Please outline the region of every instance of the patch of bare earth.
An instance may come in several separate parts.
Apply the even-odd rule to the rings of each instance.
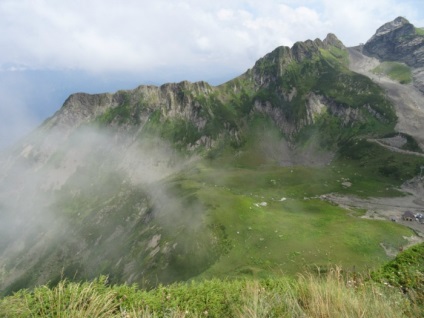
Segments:
[[[399,223],[412,229],[416,235],[404,238],[409,242],[403,247],[407,247],[424,241],[424,224],[417,221],[407,221],[402,219],[402,215],[407,211],[414,213],[424,213],[424,178],[417,177],[403,184],[400,190],[404,192],[405,196],[389,198],[362,198],[351,195],[345,196],[332,193],[321,196],[321,199],[331,202],[347,210],[360,209],[367,210],[363,218],[382,220],[387,220]],[[382,242],[382,247],[388,256],[394,256],[398,251],[389,246],[385,246]]]

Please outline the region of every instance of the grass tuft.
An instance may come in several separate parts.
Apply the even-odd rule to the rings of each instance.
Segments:
[[[345,275],[340,268],[332,268],[324,277],[308,274],[300,276],[295,291],[295,306],[299,305],[301,313],[308,317],[401,317],[400,312],[404,311],[403,306],[407,305],[401,295],[396,293],[388,293],[379,286],[373,283],[363,284],[361,279],[356,276],[349,275]]]
[[[120,285],[107,285],[107,280],[104,276],[92,282],[74,283],[62,280],[54,289],[43,286],[36,288],[32,291],[22,290],[11,296],[0,299],[0,311],[3,317],[123,317],[127,318],[144,317],[241,317],[255,318],[262,317],[382,317],[388,318],[403,317],[418,317],[423,313],[422,306],[410,297],[405,297],[400,289],[371,279],[356,272],[347,272],[338,267],[333,267],[324,273],[308,272],[291,279],[284,276],[272,279],[218,280],[201,281],[160,286],[150,291],[138,289],[134,286]],[[419,256],[415,257],[417,250],[411,250],[392,262],[388,266],[401,262],[406,258],[417,263],[412,266],[421,266]]]
[[[0,304],[0,312],[6,313],[6,317],[67,317],[71,318],[96,317],[115,317],[119,312],[119,304],[117,301],[117,294],[113,289],[105,288],[106,277],[101,277],[91,282],[75,283],[64,280],[60,281],[58,285],[51,289],[46,286],[42,286],[35,288],[33,292],[22,290],[16,293],[11,297],[5,298]]]

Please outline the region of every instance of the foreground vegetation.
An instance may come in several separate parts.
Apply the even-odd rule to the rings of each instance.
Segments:
[[[370,275],[364,275],[354,272],[345,272],[335,267],[325,273],[316,273],[310,272],[293,278],[281,277],[272,279],[254,280],[250,279],[197,281],[188,283],[178,283],[167,286],[160,286],[152,290],[140,290],[134,285],[109,285],[105,276],[90,282],[75,283],[64,280],[52,288],[45,286],[37,287],[33,291],[23,290],[0,300],[0,311],[3,317],[191,317],[417,317],[424,314],[424,275],[424,243],[404,251],[397,258]]]

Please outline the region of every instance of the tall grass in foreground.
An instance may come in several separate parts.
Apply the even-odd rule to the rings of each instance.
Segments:
[[[294,308],[300,307],[296,313],[298,317],[339,317],[406,317],[409,310],[409,304],[406,298],[397,291],[387,289],[382,286],[371,282],[363,283],[356,276],[345,277],[339,268],[334,268],[324,277],[319,277],[308,274],[299,278],[294,292],[293,303]]]
[[[236,317],[318,317],[322,318],[341,317],[415,317],[415,313],[411,312],[408,300],[397,291],[385,289],[374,283],[363,284],[355,277],[347,278],[338,267],[323,276],[319,276],[312,274],[301,275],[284,293],[276,294],[265,290],[259,284],[254,288],[247,287],[243,305],[238,311]]]
[[[134,286],[121,285],[107,286],[104,276],[92,282],[76,283],[61,281],[54,289],[43,286],[30,291],[24,290],[0,300],[0,317],[119,317],[123,318],[144,317],[248,317],[321,317],[414,317],[409,300],[397,289],[373,282],[362,283],[356,276],[343,274],[340,269],[334,268],[324,275],[306,274],[294,279],[282,278],[263,280],[243,280],[225,281],[215,280],[184,284],[176,284],[165,287],[161,286],[151,291],[139,290]]]
[[[78,283],[71,283],[65,280],[59,282],[57,286],[51,289],[46,286],[35,288],[33,292],[22,290],[16,293],[12,297],[7,297],[0,302],[0,309],[1,317],[72,317],[76,318],[83,317],[112,317],[117,313],[116,302],[116,292],[111,288],[106,287],[104,277],[92,282]]]

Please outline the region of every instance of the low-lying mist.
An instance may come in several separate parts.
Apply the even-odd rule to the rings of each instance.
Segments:
[[[133,282],[142,279],[146,271],[159,263],[166,264],[172,261],[172,251],[184,246],[174,239],[179,236],[182,243],[183,231],[198,231],[203,225],[203,208],[201,203],[180,193],[173,185],[172,176],[183,170],[192,159],[183,157],[165,141],[155,136],[146,136],[139,133],[131,134],[114,129],[96,128],[85,126],[64,134],[58,129],[45,132],[39,131],[35,138],[26,140],[11,153],[4,154],[1,160],[0,185],[0,289],[10,292],[22,288],[53,281],[61,275],[85,278],[107,274],[117,281]],[[177,253],[189,253],[187,249]]]

